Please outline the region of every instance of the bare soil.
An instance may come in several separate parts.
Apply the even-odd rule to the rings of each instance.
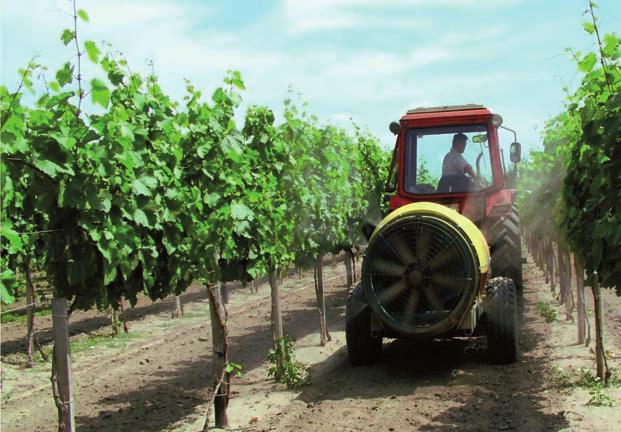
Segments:
[[[584,388],[561,388],[556,382],[555,367],[572,376],[581,368],[594,368],[593,355],[588,348],[575,345],[577,330],[572,322],[546,323],[533,306],[539,300],[557,304],[539,272],[530,263],[525,266],[526,306],[522,334],[522,360],[506,367],[488,364],[485,338],[469,338],[424,342],[386,341],[381,362],[371,366],[352,368],[347,359],[344,334],[345,278],[343,265],[326,266],[326,291],[327,319],[333,340],[321,348],[311,273],[285,279],[282,301],[285,331],[296,340],[296,358],[312,366],[312,384],[292,392],[268,379],[266,357],[271,345],[269,286],[261,284],[257,295],[248,288],[234,287],[228,308],[231,360],[242,365],[243,375],[233,381],[233,398],[229,407],[230,427],[254,430],[402,431],[407,430],[433,431],[472,430],[558,431],[565,430],[616,431],[621,423],[619,408],[586,406],[590,396]],[[96,312],[74,313],[71,324],[72,341],[76,344],[73,360],[78,431],[201,431],[209,399],[211,339],[207,299],[203,288],[196,286],[183,296],[185,317],[174,320],[169,316],[175,303],[142,301],[130,312],[130,337],[106,338],[93,348],[83,348],[92,336],[110,334],[109,318]],[[2,325],[2,431],[55,431],[55,413],[49,381],[50,363],[40,363],[33,370],[24,369],[24,324],[19,323]],[[621,300],[609,292],[605,293],[607,342],[610,366],[619,368],[621,348]],[[50,342],[51,318],[38,317],[37,328],[42,342]],[[619,388],[608,392],[618,407],[621,403]]]

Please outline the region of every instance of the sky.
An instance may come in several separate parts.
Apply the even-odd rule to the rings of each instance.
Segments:
[[[316,115],[320,121],[350,128],[352,120],[378,137],[385,148],[392,148],[395,141],[387,126],[412,107],[475,103],[486,105],[504,118],[504,125],[516,130],[525,150],[540,148],[540,133],[546,120],[564,110],[564,86],[575,89],[581,77],[565,47],[584,52],[595,48],[595,40],[581,29],[586,18],[587,0],[236,0],[225,1],[171,0],[77,0],[77,5],[88,13],[90,22],[78,24],[80,40],[106,41],[125,54],[133,71],[147,72],[150,60],[166,92],[181,101],[186,78],[206,95],[210,95],[230,68],[240,71],[246,85],[240,117],[248,104],[267,104],[279,116],[290,85],[308,104],[308,111]],[[70,0],[1,0],[0,83],[14,90],[18,83],[17,69],[26,65],[34,55],[53,72],[65,62],[75,60],[75,50],[60,43],[60,32],[72,25]],[[599,15],[601,32],[621,32],[621,0],[599,0]],[[87,64],[84,71],[85,78],[97,73]],[[513,139],[501,136],[506,146]]]

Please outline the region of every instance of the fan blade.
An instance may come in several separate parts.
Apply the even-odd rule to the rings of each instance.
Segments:
[[[432,308],[432,310],[436,311],[440,311],[444,310],[444,307],[442,303],[438,297],[436,292],[427,286],[426,285],[422,285],[425,295],[429,301],[430,304]]]
[[[443,267],[459,256],[459,249],[449,247],[455,242],[452,242],[432,258],[429,262],[429,268],[433,271]]]
[[[418,227],[418,232],[416,244],[416,258],[418,263],[424,262],[429,252],[430,244],[430,233],[428,229],[423,230],[421,225],[419,222]]]
[[[391,285],[385,289],[377,293],[377,298],[380,303],[386,305],[393,301],[397,296],[401,294],[406,287],[405,279],[401,278],[396,282]]]
[[[416,262],[416,258],[406,241],[404,237],[401,232],[394,232],[389,238],[391,244],[392,244],[395,251],[398,255],[402,263],[406,266]]]
[[[442,275],[435,275],[423,279],[430,280],[431,284],[440,288],[447,288],[453,290],[462,290],[468,282],[473,279],[470,277],[453,277]]]
[[[372,269],[376,272],[375,274],[388,276],[399,277],[403,277],[405,272],[405,267],[401,264],[383,259],[377,258],[379,259],[374,259],[371,265]]]
[[[416,310],[417,310],[420,293],[419,289],[415,289],[411,291],[411,292],[406,304],[404,311],[404,323],[415,324]]]

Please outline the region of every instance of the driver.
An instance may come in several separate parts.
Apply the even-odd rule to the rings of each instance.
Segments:
[[[468,174],[473,179],[477,178],[476,174],[472,167],[462,155],[465,150],[467,139],[468,139],[466,135],[462,133],[456,133],[453,137],[451,150],[446,155],[443,160],[442,169],[442,176],[461,176]]]

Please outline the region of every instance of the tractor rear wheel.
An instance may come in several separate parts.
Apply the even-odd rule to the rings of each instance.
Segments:
[[[382,349],[382,336],[371,336],[371,310],[364,298],[364,292],[360,283],[350,290],[347,301],[346,312],[346,343],[350,360],[353,365],[361,365],[370,364],[379,360]]]
[[[497,277],[490,280],[487,286],[488,290],[489,304],[487,312],[487,332],[488,352],[491,361],[496,364],[505,364],[517,361],[519,357],[519,342],[518,311],[516,287],[514,283],[511,279],[504,277]]]
[[[490,229],[491,241],[491,265],[492,277],[504,276],[512,279],[516,288],[520,316],[523,310],[523,284],[522,269],[521,240],[520,221],[517,207],[513,204],[511,213],[502,219],[494,223]]]

